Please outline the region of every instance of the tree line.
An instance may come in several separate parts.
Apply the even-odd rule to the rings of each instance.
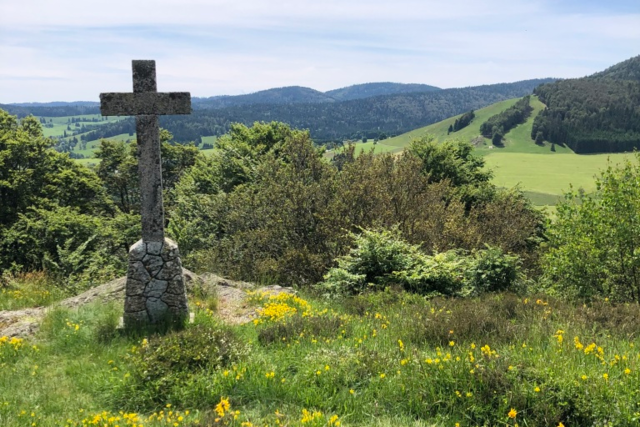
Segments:
[[[383,96],[339,102],[323,103],[255,104],[207,110],[194,110],[190,116],[161,116],[160,125],[169,130],[178,142],[194,141],[203,136],[221,136],[229,131],[232,123],[241,123],[248,126],[256,122],[282,121],[295,128],[308,129],[316,143],[339,142],[346,140],[369,139],[379,138],[382,133],[392,136],[503,100],[527,95],[539,84],[547,80],[532,80],[522,82],[426,92]],[[92,133],[91,139],[113,136],[133,130],[135,126],[132,120],[106,124]]]
[[[456,132],[468,126],[472,121],[475,117],[475,112],[472,110],[462,115],[459,119],[458,117],[453,124],[449,126],[448,130],[448,134],[453,133],[451,132]]]
[[[501,145],[503,136],[516,126],[525,122],[532,110],[530,103],[530,96],[528,95],[517,101],[513,106],[491,117],[481,125],[480,130],[481,134],[487,138],[491,138],[494,145]]]
[[[160,124],[174,135],[175,141],[182,143],[197,141],[203,136],[221,136],[229,131],[233,123],[241,123],[248,126],[259,121],[281,121],[300,129],[308,129],[317,143],[340,143],[345,140],[379,139],[382,134],[393,136],[472,110],[503,100],[530,94],[536,86],[552,79],[539,79],[505,84],[499,84],[457,89],[439,90],[379,96],[338,102],[310,103],[266,103],[239,105],[213,109],[197,109],[187,116],[160,116]],[[97,107],[74,106],[44,107],[30,107],[8,106],[8,111],[21,117],[31,114],[39,116],[54,116],[98,113]],[[124,133],[132,135],[135,131],[134,119],[126,119],[121,121],[105,124],[85,135],[86,141],[112,137]]]

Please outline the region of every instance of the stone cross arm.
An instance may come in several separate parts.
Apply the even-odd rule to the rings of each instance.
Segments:
[[[135,92],[131,93],[101,93],[100,98],[101,112],[103,116],[116,116],[120,115],[125,116],[152,115],[179,115],[191,113],[191,98],[189,92],[173,92],[169,93],[155,92]]]

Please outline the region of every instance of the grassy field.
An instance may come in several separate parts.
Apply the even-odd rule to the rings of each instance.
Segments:
[[[495,174],[493,182],[498,186],[509,187],[520,185],[522,189],[544,195],[559,195],[569,189],[570,183],[575,188],[582,188],[588,192],[595,190],[594,176],[601,170],[607,167],[609,161],[614,165],[635,156],[631,153],[626,153],[591,155],[562,154],[550,156],[528,153],[511,153],[495,152],[485,156],[486,166],[493,170]]]
[[[76,129],[75,123],[70,123],[71,119],[82,120],[79,125],[99,125],[116,122],[128,118],[126,117],[103,117],[97,113],[92,115],[84,115],[57,117],[37,117],[40,119],[44,119],[47,124],[52,124],[52,127],[43,127],[44,136],[59,138],[63,137],[65,130],[69,136],[61,139],[68,140],[74,137],[80,139],[82,134],[71,135],[71,132]],[[83,155],[85,159],[78,159],[79,163],[88,164],[95,163],[98,161],[93,157],[100,140],[88,140],[85,149],[80,149],[82,144],[78,143],[73,151],[74,153]],[[137,134],[130,135],[126,133],[109,137],[110,140],[123,141],[135,140]],[[217,137],[213,136],[206,136],[202,138],[203,143],[215,144]],[[93,119],[100,119],[94,123]],[[66,130],[69,126],[71,130]]]
[[[327,300],[309,295],[250,295],[245,306],[256,310],[254,321],[237,325],[225,325],[215,311],[216,302],[191,295],[190,303],[195,312],[195,321],[185,331],[167,336],[127,336],[115,330],[122,308],[121,304],[94,304],[75,310],[55,308],[49,311],[39,334],[31,340],[0,338],[0,423],[3,427],[100,425],[108,427],[142,425],[149,427],[207,426],[262,427],[410,426],[414,427],[521,426],[637,425],[637,392],[640,381],[639,337],[640,313],[637,305],[615,305],[602,300],[585,307],[540,296],[526,297],[502,294],[470,299],[428,299],[408,294],[388,292],[338,300]],[[14,295],[0,294],[0,306]]]
[[[127,117],[104,117],[99,114],[95,114],[91,115],[82,115],[58,117],[45,117],[47,116],[37,117],[40,119],[44,119],[47,124],[49,123],[53,124],[53,127],[43,127],[43,132],[46,137],[63,137],[65,130],[72,139],[71,132],[77,129],[75,123],[71,123],[71,119],[80,120],[79,125],[82,126],[83,124],[89,126],[101,125],[116,122],[124,119]],[[79,139],[81,134],[75,135]],[[96,119],[99,121],[91,121]],[[70,130],[66,130],[69,126]]]
[[[216,136],[204,136],[202,137],[201,137],[203,145],[204,144],[215,144],[216,141],[218,137]]]

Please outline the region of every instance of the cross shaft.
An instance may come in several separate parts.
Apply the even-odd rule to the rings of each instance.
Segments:
[[[143,241],[158,242],[164,242],[164,215],[162,195],[162,184],[161,153],[160,149],[158,115],[179,114],[191,114],[191,101],[189,92],[161,93],[157,92],[155,61],[149,60],[132,60],[133,76],[133,93],[100,93],[101,107],[101,112],[103,116],[124,115],[135,115],[139,161],[138,172],[140,181],[141,199],[142,234]]]

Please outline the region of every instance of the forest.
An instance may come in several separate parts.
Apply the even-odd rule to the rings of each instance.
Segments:
[[[531,136],[534,140],[539,133],[544,140],[558,144],[565,144],[575,152],[582,154],[631,151],[640,147],[640,56],[616,65],[602,72],[580,79],[569,79],[542,85],[533,91],[548,107],[535,118]]]

